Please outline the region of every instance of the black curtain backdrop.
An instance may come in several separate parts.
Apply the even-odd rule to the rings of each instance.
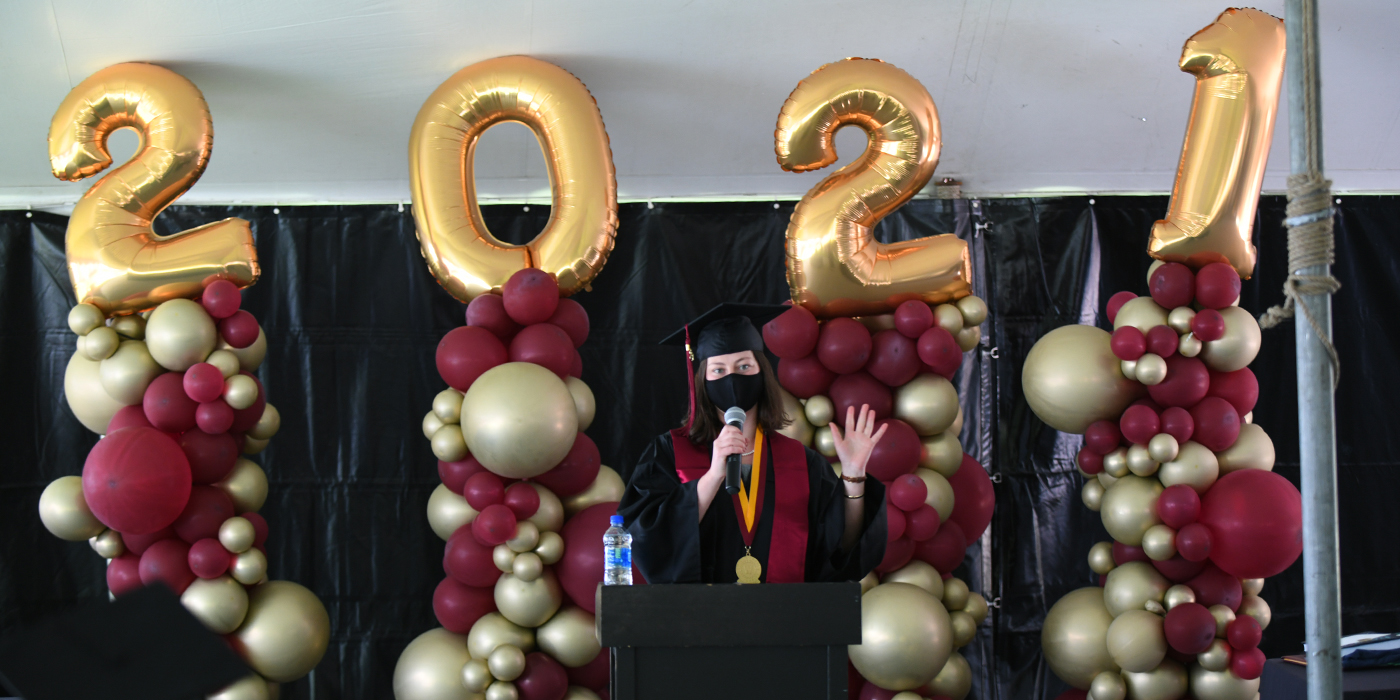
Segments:
[[[434,625],[431,592],[440,579],[443,544],[428,528],[425,502],[438,481],[433,457],[418,425],[442,384],[432,356],[439,337],[463,322],[463,306],[438,287],[421,260],[410,214],[392,206],[173,207],[156,224],[164,234],[234,215],[251,221],[265,272],[244,300],[266,329],[270,353],[259,374],[283,419],[281,431],[257,459],[269,475],[270,574],[307,585],[324,600],[332,620],[332,647],[311,678],[286,685],[283,698],[390,698],[393,666],[406,643]],[[1073,198],[911,202],[880,225],[876,235],[885,242],[954,231],[972,245],[977,288],[992,310],[981,347],[966,359],[958,384],[966,415],[963,446],[990,470],[997,488],[997,511],[988,536],[971,548],[959,575],[994,602],[993,613],[966,654],[975,669],[974,698],[1051,698],[1065,688],[1044,665],[1038,644],[1043,616],[1058,597],[1095,581],[1084,559],[1091,544],[1108,538],[1096,515],[1082,506],[1072,458],[1080,439],[1050,430],[1029,412],[1019,390],[1022,361],[1037,338],[1060,324],[1087,322],[1107,327],[1102,302],[1119,289],[1145,293],[1146,231],[1166,209],[1166,197]],[[626,475],[647,440],[677,422],[684,408],[683,358],[655,343],[681,323],[720,301],[777,302],[786,298],[782,239],[793,203],[622,204],[617,247],[591,290],[576,297],[589,312],[593,331],[582,353],[599,414],[589,431],[607,463]],[[65,319],[73,300],[62,252],[66,218],[46,213],[0,212],[0,574],[0,631],[106,594],[102,560],[81,543],[63,543],[45,532],[37,516],[38,495],[53,478],[77,473],[96,438],[73,418],[62,396],[63,371],[75,345]],[[1400,484],[1392,417],[1400,414],[1393,349],[1400,339],[1393,310],[1400,297],[1400,257],[1388,238],[1400,225],[1400,198],[1342,197],[1334,323],[1344,369],[1337,404],[1344,632],[1400,630],[1400,531],[1389,511]],[[1253,365],[1263,392],[1254,418],[1275,439],[1278,472],[1298,483],[1293,329],[1266,331],[1263,349]],[[1256,227],[1261,267],[1244,289],[1242,305],[1254,313],[1279,300],[1285,255],[1281,198],[1265,197]],[[1267,582],[1263,594],[1275,612],[1263,646],[1270,656],[1299,651],[1303,636],[1301,563]],[[549,207],[485,206],[487,225],[504,241],[522,243],[544,227]]]

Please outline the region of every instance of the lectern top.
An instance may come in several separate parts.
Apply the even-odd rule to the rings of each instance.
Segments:
[[[823,646],[857,644],[861,642],[860,584],[854,582],[826,583],[738,585],[734,584],[681,584],[602,587],[598,615],[601,643],[606,647],[783,646]]]

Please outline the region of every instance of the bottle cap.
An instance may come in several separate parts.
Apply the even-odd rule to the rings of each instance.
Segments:
[[[610,518],[610,525],[613,526],[621,527],[624,525],[623,521],[623,517],[619,515],[612,515]]]

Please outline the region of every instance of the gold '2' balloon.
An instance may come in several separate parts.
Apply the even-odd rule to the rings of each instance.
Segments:
[[[939,119],[932,97],[916,79],[893,65],[876,60],[855,58],[824,65],[798,84],[781,109],[775,133],[777,160],[784,170],[801,172],[823,168],[837,161],[832,139],[839,128],[852,123],[865,131],[869,140],[864,154],[811,189],[795,208],[786,234],[787,272],[793,300],[821,317],[883,314],[911,298],[939,304],[970,295],[971,271],[967,244],[950,233],[892,244],[876,243],[872,233],[876,224],[922,189],[933,175],[941,148]]]
[[[476,63],[452,75],[426,101],[413,124],[409,147],[410,181],[417,233],[425,260],[434,276],[453,296],[465,302],[481,294],[499,290],[513,273],[523,268],[536,267],[554,275],[564,296],[585,288],[603,267],[613,247],[617,224],[616,183],[609,142],[597,104],[583,83],[561,67],[526,56],[508,56]],[[478,207],[473,157],[480,137],[490,126],[510,120],[529,126],[539,140],[548,165],[552,194],[551,216],[544,230],[527,246],[504,245],[488,231]]]
[[[1232,265],[1243,279],[1252,276],[1257,253],[1252,241],[1252,226],[1272,137],[1285,59],[1285,34],[1283,21],[1255,9],[1229,9],[1186,42],[1180,62],[1181,70],[1196,75],[1196,87],[1180,161],[1167,216],[1153,225],[1148,250],[1152,257],[1198,267],[1215,261]]]
[[[135,313],[174,298],[198,296],[207,284],[224,278],[243,288],[256,282],[260,271],[248,221],[230,218],[165,237],[155,235],[150,224],[159,213],[197,182],[209,162],[213,134],[210,112],[202,94],[189,80],[168,69],[145,63],[123,63],[100,70],[75,87],[63,101],[52,119],[48,141],[51,166],[55,177],[71,181],[87,178],[107,168],[112,162],[106,138],[117,129],[131,126],[141,134],[141,145],[135,157],[98,181],[75,205],[66,233],[66,255],[77,300],[95,305],[107,315]]]

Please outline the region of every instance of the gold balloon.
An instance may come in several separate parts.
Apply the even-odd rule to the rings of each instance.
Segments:
[[[512,681],[519,677],[525,668],[526,661],[524,652],[520,648],[507,644],[503,644],[495,649],[488,657],[487,666],[493,678],[503,681]]]
[[[96,361],[101,361],[111,356],[116,350],[121,340],[115,331],[111,327],[102,326],[91,331],[79,341],[83,354],[90,359]]]
[[[252,377],[240,374],[229,378],[225,381],[225,387],[223,395],[224,400],[235,410],[242,410],[250,407],[256,402],[259,392],[257,383]]]
[[[120,316],[113,319],[111,325],[113,330],[125,339],[138,340],[143,340],[145,335],[146,319],[138,315],[130,315],[128,316]]]
[[[234,348],[225,341],[220,341],[217,348],[232,353],[238,360],[243,370],[250,372],[256,371],[264,361],[267,351],[267,345],[266,336],[260,326],[258,336],[253,344],[245,348]]]
[[[248,221],[229,218],[166,237],[157,236],[151,229],[152,219],[198,181],[208,163],[212,146],[212,121],[203,95],[190,81],[168,69],[146,63],[122,63],[97,71],[70,91],[52,118],[48,139],[50,164],[55,177],[68,181],[82,180],[106,169],[112,161],[106,145],[109,134],[126,126],[141,132],[141,149],[133,158],[94,184],[75,206],[69,220],[65,246],[71,280],[78,300],[98,307],[104,314],[121,314],[144,310],[169,299],[198,296],[209,283],[224,278],[243,288],[257,281],[260,270]]]
[[[923,589],[935,597],[942,600],[944,592],[944,581],[938,571],[931,565],[918,559],[911,559],[911,561],[903,567],[884,576],[883,583],[908,583]],[[875,585],[881,582],[876,581]]]
[[[165,371],[152,357],[145,342],[133,340],[127,340],[120,343],[114,354],[100,362],[99,369],[99,378],[102,386],[108,395],[124,405],[134,405],[142,401],[147,388],[152,381]]]
[[[461,422],[461,409],[463,394],[455,389],[449,387],[438,393],[434,398],[432,404],[432,412],[445,424],[455,424]]]
[[[1104,472],[1116,479],[1126,476],[1130,473],[1130,469],[1127,459],[1127,448],[1120,447],[1104,456]],[[1111,484],[1105,484],[1106,489]]]
[[[862,644],[848,646],[851,663],[864,677],[882,688],[899,691],[917,689],[932,680],[947,661],[952,650],[952,632],[949,617],[943,605],[925,590],[907,583],[886,583],[876,587],[862,597]]]
[[[181,603],[210,630],[218,634],[228,634],[238,628],[243,622],[249,608],[249,598],[244,586],[229,576],[225,575],[212,579],[195,579],[181,595]]]
[[[835,411],[833,402],[827,397],[822,395],[814,395],[806,400],[804,407],[806,418],[813,426],[826,426],[833,421]]]
[[[462,681],[465,688],[474,693],[481,693],[489,686],[493,679],[486,662],[476,659],[470,659],[462,668]]]
[[[531,523],[542,533],[559,531],[563,524],[565,516],[564,506],[558,497],[547,488],[537,483],[531,482],[531,486],[537,493],[539,497],[539,505],[535,513],[523,522]],[[600,475],[602,469],[611,469],[606,467],[600,467]],[[620,500],[620,490],[619,498],[614,500]]]
[[[1103,672],[1115,672],[1119,670],[1108,650],[1106,640],[1108,629],[1114,618],[1104,606],[1104,588],[1086,587],[1071,592],[1055,603],[1047,614],[1042,627],[1042,647],[1046,661],[1053,673],[1063,681],[1076,688],[1088,690],[1095,676]]]
[[[967,601],[962,610],[973,617],[974,622],[978,625],[981,625],[988,615],[989,607],[985,597],[978,593],[973,592],[969,593]]]
[[[499,680],[492,683],[487,689],[484,695],[484,700],[519,700],[519,692],[515,685],[509,682]]]
[[[881,583],[878,573],[873,570],[859,581],[862,596],[868,593]]]
[[[1261,679],[1245,680],[1241,679],[1228,669],[1212,670],[1200,665],[1191,667],[1189,674],[1189,680],[1192,696],[1198,700],[1253,700],[1257,695]]]
[[[243,454],[252,455],[258,454],[265,450],[271,440],[261,440],[254,438],[247,438],[245,435],[244,445],[242,451]]]
[[[1165,607],[1169,610],[1179,605],[1187,603],[1193,603],[1197,600],[1193,589],[1184,584],[1177,584],[1169,587],[1165,593],[1163,600]]]
[[[485,660],[499,645],[506,644],[518,647],[527,653],[535,649],[536,635],[534,630],[522,627],[508,620],[499,612],[485,614],[473,625],[467,636],[467,647],[472,658]]]
[[[783,170],[804,172],[821,169],[838,161],[832,137],[843,126],[854,125],[865,131],[869,141],[862,155],[812,188],[796,207],[786,234],[789,283],[793,300],[821,317],[877,315],[893,311],[901,302],[915,298],[936,305],[970,295],[971,269],[967,243],[950,234],[891,244],[878,243],[871,234],[877,223],[922,189],[933,175],[941,146],[940,126],[935,103],[921,84],[902,70],[882,61],[856,58],[824,65],[798,84],[781,109],[775,132],[776,157]]]
[[[393,681],[393,692],[396,700],[471,700],[473,694],[463,685],[462,672],[469,659],[466,638],[441,628],[435,628],[418,636],[402,652],[395,667]]]
[[[1159,470],[1157,476],[1163,486],[1171,486],[1181,484],[1189,485],[1199,493],[1204,493],[1218,478],[1220,471],[1217,456],[1207,448],[1193,441],[1189,441],[1180,446],[1178,456],[1174,460],[1164,463]]]
[[[528,521],[518,523],[516,533],[506,544],[513,551],[518,553],[532,551],[539,541],[540,531],[536,525]]]
[[[120,533],[114,530],[106,529],[89,540],[90,544],[96,553],[105,559],[113,559],[120,556],[126,552],[124,541]]]
[[[1167,217],[1153,224],[1148,251],[1156,259],[1183,262],[1197,268],[1213,261],[1232,265],[1243,279],[1251,277],[1257,254],[1251,241],[1252,227],[1271,141],[1284,66],[1285,36],[1283,21],[1255,9],[1229,9],[1187,41],[1178,66],[1196,77],[1196,88]]]
[[[976,296],[967,296],[957,301],[956,305],[963,317],[964,327],[980,326],[986,319],[989,312],[985,301]]]
[[[562,700],[600,700],[600,696],[583,686],[571,685],[568,689]]]
[[[1106,471],[1096,474],[1096,480],[1104,487],[1105,491],[1118,481],[1118,477],[1115,477]],[[1123,465],[1127,465],[1125,461]]]
[[[1137,363],[1136,361],[1123,360],[1119,364],[1124,377],[1131,380],[1137,381],[1136,373]]]
[[[1081,435],[1092,422],[1105,419],[1116,420],[1126,407],[1145,392],[1143,386],[1124,377],[1119,362],[1109,347],[1110,333],[1092,326],[1070,325],[1055,329],[1041,338],[1030,350],[1023,365],[1022,382],[1026,399],[1033,412],[1052,428]]]
[[[301,585],[288,581],[270,581],[249,590],[249,608],[244,623],[235,633],[236,645],[244,659],[257,673],[274,682],[283,683],[298,679],[313,669],[323,656],[329,643],[330,621],[325,608],[315,594]],[[453,675],[458,676],[459,666],[453,669]]]
[[[265,403],[264,411],[254,427],[248,430],[246,434],[254,439],[265,440],[272,438],[280,429],[280,412],[271,403]]]
[[[1150,559],[1157,561],[1166,561],[1175,556],[1177,552],[1175,540],[1176,531],[1165,524],[1159,524],[1151,527],[1143,534],[1141,546]]]
[[[834,458],[837,456],[833,434],[829,426],[824,425],[815,428],[814,432],[812,445],[814,450],[828,458]]]
[[[978,345],[981,339],[981,327],[965,327],[955,335],[955,341],[960,348],[964,353],[968,352]]]
[[[1216,454],[1220,476],[1242,469],[1255,469],[1271,471],[1276,458],[1274,445],[1264,429],[1256,424],[1248,423],[1241,425],[1239,436],[1236,442],[1224,451]]]
[[[960,407],[956,390],[948,380],[936,374],[924,373],[895,390],[894,403],[894,416],[910,425],[920,436],[930,436],[947,431],[957,416]]]
[[[1163,489],[1163,485],[1156,479],[1130,475],[1122,477],[1105,491],[1101,504],[1100,515],[1107,532],[1117,541],[1134,546],[1141,546],[1143,534],[1151,527],[1161,522],[1155,510],[1156,499]]]
[[[1236,619],[1236,613],[1229,607],[1222,604],[1209,606],[1209,611],[1216,621],[1216,636],[1220,638],[1225,638],[1228,625]]]
[[[1224,639],[1215,639],[1207,650],[1197,655],[1197,662],[1202,668],[1212,671],[1223,671],[1228,668],[1232,654],[1231,647]]]
[[[595,631],[595,616],[578,607],[572,606],[561,610],[535,632],[539,647],[566,667],[574,668],[583,666],[593,661],[602,649]]]
[[[561,559],[564,551],[564,543],[561,535],[556,532],[546,531],[541,533],[540,540],[534,551],[540,558],[542,563],[546,565],[553,565]]]
[[[581,379],[570,376],[565,381],[566,385],[573,400],[578,417],[579,431],[586,431],[592,423],[596,413],[596,402],[593,392]]]
[[[1116,567],[1107,575],[1103,590],[1103,598],[1106,609],[1116,617],[1128,611],[1144,609],[1144,605],[1149,601],[1160,602],[1164,599],[1166,591],[1171,585],[1167,579],[1148,563],[1140,561],[1132,561]]]
[[[147,322],[145,342],[152,357],[159,365],[173,371],[183,371],[194,365],[202,362],[214,351],[219,337],[214,321],[199,303],[186,299],[173,299],[160,304],[151,315]]]
[[[1136,444],[1129,447],[1126,458],[1128,466],[1130,472],[1141,477],[1147,477],[1153,475],[1158,469],[1158,462],[1152,458],[1146,446]]]
[[[513,573],[514,567],[514,562],[518,554],[504,544],[494,546],[492,554],[494,566],[504,573]]]
[[[511,574],[504,574],[498,580],[495,586],[494,595],[497,609],[507,620],[524,627],[537,627],[545,622],[558,611],[562,603],[562,590],[552,570],[546,570],[541,576],[532,581],[524,581]]]
[[[1182,306],[1172,309],[1168,314],[1167,325],[1180,335],[1185,335],[1191,331],[1191,323],[1197,313],[1189,307]]]
[[[1163,358],[1156,354],[1148,353],[1141,356],[1136,362],[1133,372],[1133,378],[1144,385],[1151,386],[1159,384],[1166,379],[1167,371],[1167,364]]]
[[[444,484],[439,483],[430,496],[427,508],[428,521],[435,534],[445,541],[460,528],[472,522],[478,513],[467,502],[463,497],[453,492]]]
[[[1096,479],[1087,480],[1081,490],[1081,499],[1085,507],[1093,511],[1097,512],[1101,509],[1102,499],[1105,489],[1101,483]]]
[[[1159,463],[1168,462],[1176,459],[1179,453],[1180,447],[1175,437],[1167,433],[1159,433],[1151,438],[1147,446],[1148,456],[1154,461]]]
[[[1225,330],[1224,336],[1219,339],[1203,343],[1203,348],[1199,356],[1208,367],[1219,372],[1229,372],[1241,369],[1249,365],[1258,354],[1262,340],[1261,331],[1255,316],[1239,307],[1233,306],[1218,310],[1224,319]]]
[[[1095,573],[1101,575],[1107,575],[1116,565],[1112,553],[1112,544],[1109,542],[1098,542],[1091,547],[1088,554],[1088,563],[1091,570]]]
[[[625,485],[615,470],[605,465],[600,468],[599,474],[588,488],[581,492],[565,499],[563,505],[565,513],[571,516],[597,503],[612,502],[620,501],[625,489]]]
[[[964,319],[961,312],[955,304],[939,304],[933,307],[934,319],[934,325],[942,328],[955,336],[964,329]]]
[[[1145,333],[1155,326],[1166,325],[1168,320],[1168,311],[1159,305],[1149,296],[1142,296],[1131,299],[1121,306],[1113,322],[1114,330],[1127,326],[1134,327]]]
[[[446,424],[431,409],[424,417],[421,423],[421,427],[425,437],[431,441],[436,432]]]
[[[1127,687],[1127,700],[1179,700],[1187,695],[1187,673],[1181,664],[1171,659],[1165,659],[1154,669],[1144,673],[1123,673],[1122,677]]]
[[[256,585],[267,576],[267,558],[260,549],[249,549],[237,555],[230,566],[229,573],[237,582],[247,585]]]
[[[456,424],[445,424],[431,437],[431,448],[434,455],[437,459],[447,462],[454,462],[463,460],[470,455],[460,426]]]
[[[975,636],[977,624],[969,614],[960,610],[950,612],[949,616],[953,639],[952,644],[954,648],[960,648],[970,643]]]
[[[1197,357],[1203,349],[1203,343],[1192,334],[1189,333],[1180,337],[1178,344],[1178,353],[1185,357]]]
[[[532,551],[516,554],[512,561],[511,574],[521,581],[526,582],[533,582],[543,574],[544,566],[540,557]]]
[[[1088,700],[1124,700],[1127,696],[1127,687],[1121,673],[1105,671],[1095,676],[1090,685],[1088,695]]]
[[[103,313],[96,305],[85,303],[79,303],[70,309],[67,321],[71,330],[79,336],[85,336],[92,331],[103,325],[105,318]]]
[[[921,439],[923,454],[920,463],[920,467],[933,471],[945,477],[952,477],[960,467],[964,453],[957,433],[951,430]]]
[[[1256,596],[1261,592],[1264,584],[1264,579],[1260,578],[1253,578],[1251,579],[1241,579],[1241,585],[1243,594],[1247,596],[1253,595]]]
[[[952,425],[944,433],[950,433],[954,436],[960,436],[961,434],[964,422],[964,412],[959,404],[957,415]]]
[[[936,695],[954,700],[963,700],[969,693],[971,689],[972,675],[970,665],[961,654],[954,652],[949,655],[947,661],[928,686]]]
[[[268,494],[268,484],[265,472],[255,463],[247,459],[239,458],[230,474],[223,481],[213,484],[230,496],[234,503],[236,512],[242,513],[259,510],[265,502]]]
[[[927,488],[925,503],[933,507],[938,513],[940,517],[940,522],[946,522],[951,514],[955,504],[955,498],[953,489],[946,477],[936,471],[920,468],[914,472],[925,484]]]
[[[798,441],[806,445],[810,445],[814,436],[815,428],[807,419],[803,406],[799,400],[784,389],[779,387],[783,410],[785,414],[791,422],[779,431],[780,434]]]
[[[526,478],[540,475],[557,465],[569,452],[578,435],[578,420],[573,399],[566,386],[555,373],[539,365],[525,362],[508,362],[484,372],[471,386],[464,397],[462,413],[470,418],[460,426],[467,448],[482,465],[494,473],[509,478]]]
[[[1116,664],[1125,672],[1142,673],[1155,669],[1165,657],[1168,647],[1163,627],[1163,618],[1145,610],[1127,610],[1116,617],[1109,627],[1106,638],[1107,647]]]
[[[275,700],[276,696],[269,683],[255,673],[250,675],[222,689],[217,693],[207,696],[205,700]]]
[[[1252,617],[1260,624],[1261,628],[1267,628],[1271,620],[1271,609],[1267,602],[1256,594],[1246,593],[1243,597],[1237,614]]]
[[[41,494],[39,501],[39,515],[44,526],[55,536],[67,541],[80,541],[95,537],[106,531],[106,526],[97,519],[88,506],[83,495],[81,476],[64,476],[50,483]]]
[[[596,102],[582,82],[558,66],[527,56],[509,56],[478,62],[457,72],[432,93],[419,111],[410,133],[409,164],[413,212],[422,252],[432,274],[454,297],[466,302],[483,293],[500,290],[509,277],[519,269],[536,267],[554,276],[565,296],[586,288],[605,263],[613,247],[617,223],[616,181],[609,140]],[[479,210],[474,169],[475,147],[489,127],[509,120],[529,127],[539,140],[549,170],[553,204],[548,225],[529,245],[504,245],[489,232]]]
[[[75,352],[70,358],[65,371],[64,382],[65,399],[76,418],[89,430],[98,434],[105,434],[109,423],[116,412],[126,405],[114,398],[105,391],[100,381],[100,363],[89,360],[80,353]]]

